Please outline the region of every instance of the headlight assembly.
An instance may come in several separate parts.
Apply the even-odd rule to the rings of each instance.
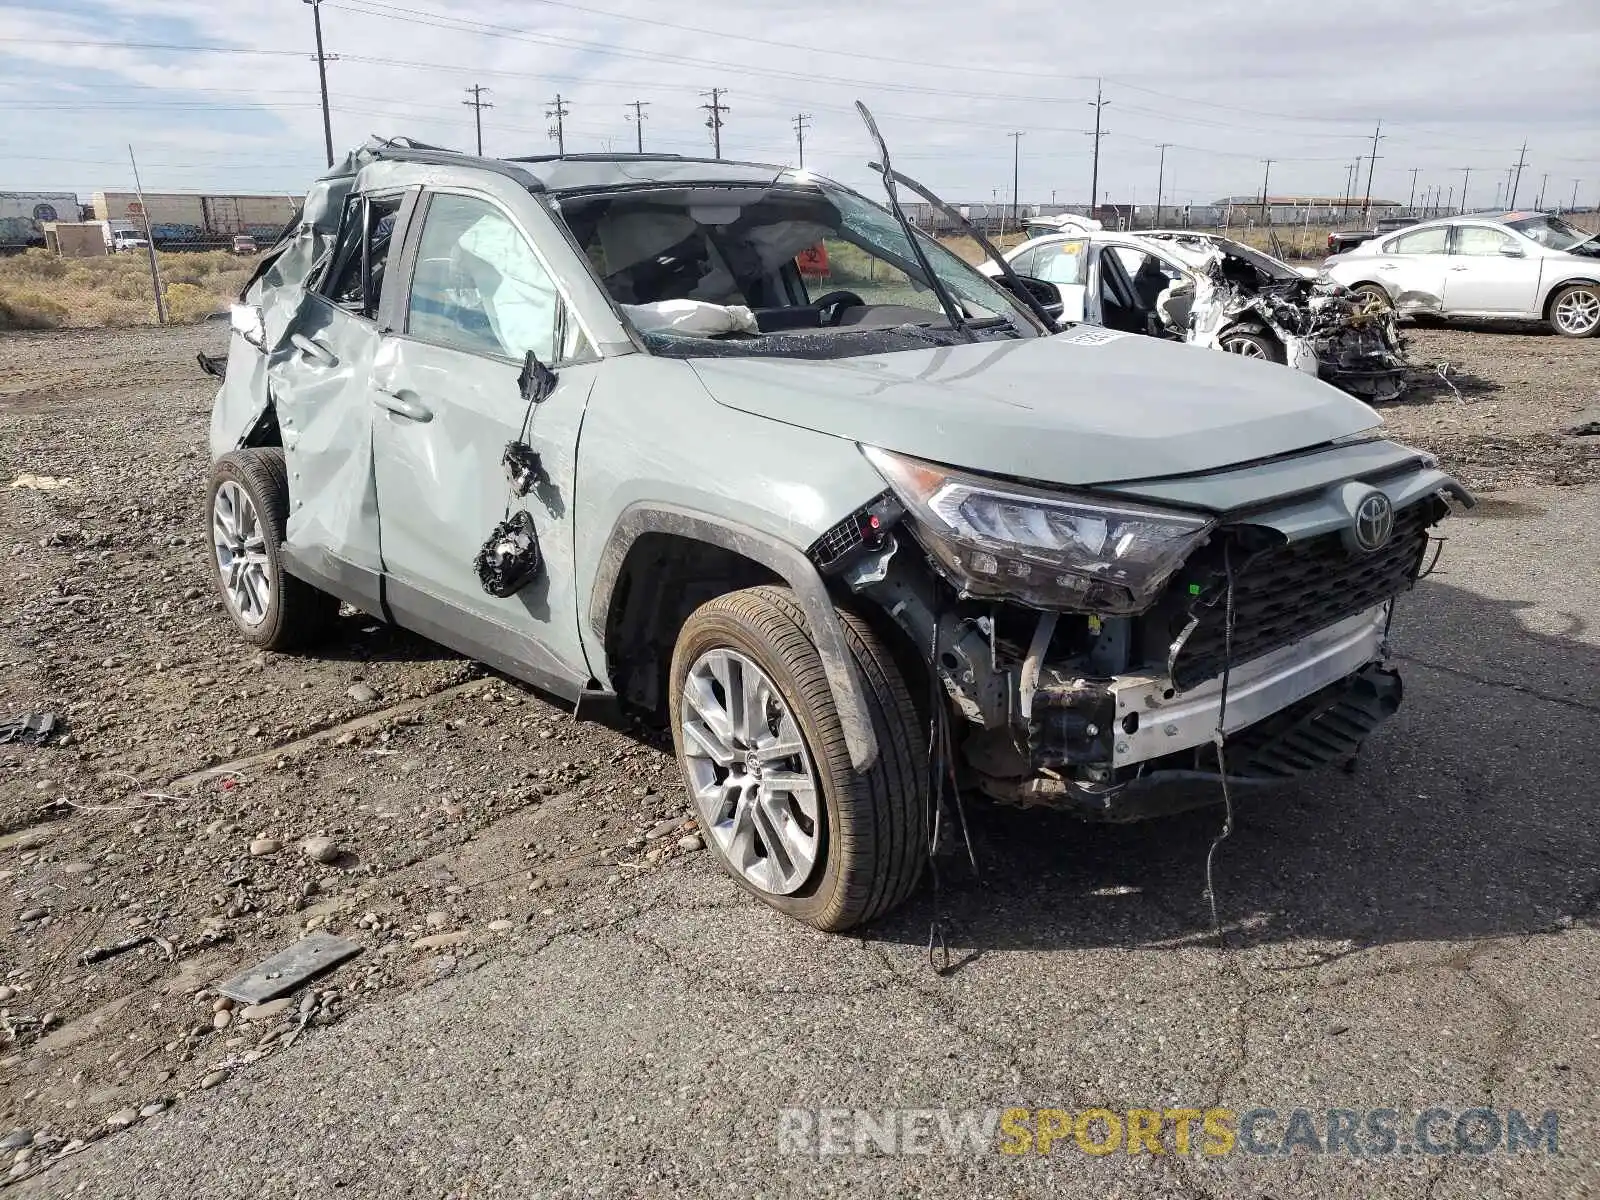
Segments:
[[[1007,597],[1037,608],[1128,615],[1148,609],[1172,574],[1216,524],[1210,518],[1101,497],[1043,490],[955,470],[870,447],[862,449],[909,510],[923,545],[964,591],[977,596]]]

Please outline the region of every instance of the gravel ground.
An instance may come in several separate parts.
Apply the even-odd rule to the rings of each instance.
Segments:
[[[1414,329],[1413,360],[1453,363],[1456,388],[1420,389],[1384,413],[1397,437],[1431,448],[1475,487],[1510,489],[1454,529],[1445,564],[1400,621],[1412,694],[1352,778],[1319,781],[1245,813],[1219,880],[1234,951],[1209,948],[1197,874],[1215,814],[1095,831],[1043,814],[976,814],[983,887],[949,864],[945,887],[861,938],[822,938],[756,907],[709,867],[686,823],[680,783],[659,742],[586,725],[452,654],[352,612],[315,659],[256,653],[231,636],[204,569],[200,504],[211,388],[192,363],[221,336],[204,329],[0,336],[0,714],[49,707],[69,732],[46,748],[0,747],[0,1040],[0,1125],[33,1135],[1,1168],[51,1194],[300,1195],[348,1184],[359,1195],[573,1194],[586,1192],[802,1194],[825,1188],[908,1194],[1285,1195],[1577,1195],[1600,1186],[1591,1104],[1600,1076],[1594,914],[1600,838],[1577,805],[1600,768],[1600,660],[1590,586],[1600,546],[1600,494],[1599,479],[1592,442],[1557,432],[1595,400],[1600,344],[1509,331]],[[1514,1105],[1563,1111],[1563,1158],[1358,1164],[1346,1160],[1030,1159],[1019,1174],[1000,1160],[774,1157],[774,1109],[783,1105],[1090,1104]],[[364,952],[276,1012],[230,1010],[215,985],[313,928],[355,939]],[[934,904],[951,920],[960,970],[942,980],[927,971],[924,945]],[[153,939],[86,966],[81,953],[148,934]],[[54,490],[3,486],[25,474],[74,480]]]

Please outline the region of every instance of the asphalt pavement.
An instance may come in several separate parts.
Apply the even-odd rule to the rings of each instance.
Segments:
[[[906,908],[855,937],[820,936],[755,904],[699,854],[673,869],[595,889],[555,928],[528,929],[509,954],[463,961],[436,983],[368,1008],[131,1130],[100,1141],[20,1186],[29,1195],[116,1197],[946,1196],[1522,1198],[1600,1195],[1594,1099],[1600,1092],[1600,829],[1600,631],[1594,620],[1600,541],[1600,486],[1508,493],[1475,517],[1450,521],[1442,564],[1405,603],[1394,632],[1407,687],[1403,709],[1368,745],[1355,770],[1239,799],[1236,830],[1216,853],[1216,901],[1226,934],[1217,947],[1203,890],[1205,859],[1220,809],[1124,828],[1088,827],[1051,813],[973,809],[973,841],[982,879],[953,857]],[[1270,1111],[1224,1155],[1195,1128],[1189,1154],[1111,1147],[1106,1116],[1039,1153],[1040,1132],[1091,1108],[1173,1110]],[[1477,1153],[1490,1118],[1454,1119],[1471,1108],[1555,1117],[1559,1132],[1531,1149]],[[1330,1133],[1334,1111],[1396,1110],[1395,1151],[1383,1155]],[[948,929],[950,969],[931,969],[927,938],[936,918]],[[984,1122],[1010,1108],[1028,1109],[1021,1139]],[[1413,1113],[1443,1108],[1421,1145]]]

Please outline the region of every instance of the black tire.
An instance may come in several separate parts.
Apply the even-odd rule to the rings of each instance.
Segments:
[[[207,543],[213,580],[228,615],[239,635],[253,645],[278,652],[308,646],[328,635],[338,616],[339,600],[284,571],[281,554],[289,508],[289,490],[286,466],[282,448],[265,447],[226,453],[213,467],[206,497]],[[214,525],[218,491],[227,483],[237,484],[246,494],[257,515],[264,545],[265,569],[271,587],[260,621],[247,620],[225,583],[215,541]]]
[[[1287,362],[1284,346],[1273,336],[1256,328],[1246,326],[1227,330],[1218,338],[1218,346],[1226,352],[1237,354],[1243,357],[1264,360],[1279,364]]]
[[[1600,335],[1600,312],[1596,311],[1595,305],[1600,302],[1600,288],[1593,284],[1579,282],[1561,286],[1552,293],[1547,309],[1550,327],[1559,336],[1578,339]],[[1564,301],[1573,308],[1573,318],[1566,318],[1562,312]],[[1579,300],[1587,301],[1581,305],[1577,304]]]
[[[695,609],[680,631],[671,664],[668,704],[674,743],[706,845],[741,886],[781,912],[823,931],[842,931],[882,915],[903,902],[916,887],[927,855],[928,754],[915,707],[888,645],[865,621],[849,611],[840,611],[849,650],[862,683],[879,751],[874,767],[861,775],[854,771],[823,664],[808,631],[802,609],[788,588],[762,586],[725,594]],[[798,890],[781,895],[758,888],[727,860],[694,799],[685,762],[682,703],[684,684],[695,661],[713,649],[730,649],[751,659],[772,680],[794,717],[814,766],[821,792],[822,842],[808,880]]]

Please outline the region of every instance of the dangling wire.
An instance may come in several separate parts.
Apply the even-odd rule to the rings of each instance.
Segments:
[[[1225,604],[1224,651],[1218,717],[1213,737],[1225,810],[1224,824],[1209,846],[1205,864],[1206,897],[1209,903],[1212,925],[1219,947],[1223,945],[1223,933],[1219,917],[1214,881],[1214,858],[1219,846],[1232,835],[1234,821],[1234,813],[1228,779],[1228,769],[1225,754],[1227,704],[1230,680],[1234,627],[1234,576],[1230,553],[1230,543],[1224,539],[1222,549],[1226,583]]]

